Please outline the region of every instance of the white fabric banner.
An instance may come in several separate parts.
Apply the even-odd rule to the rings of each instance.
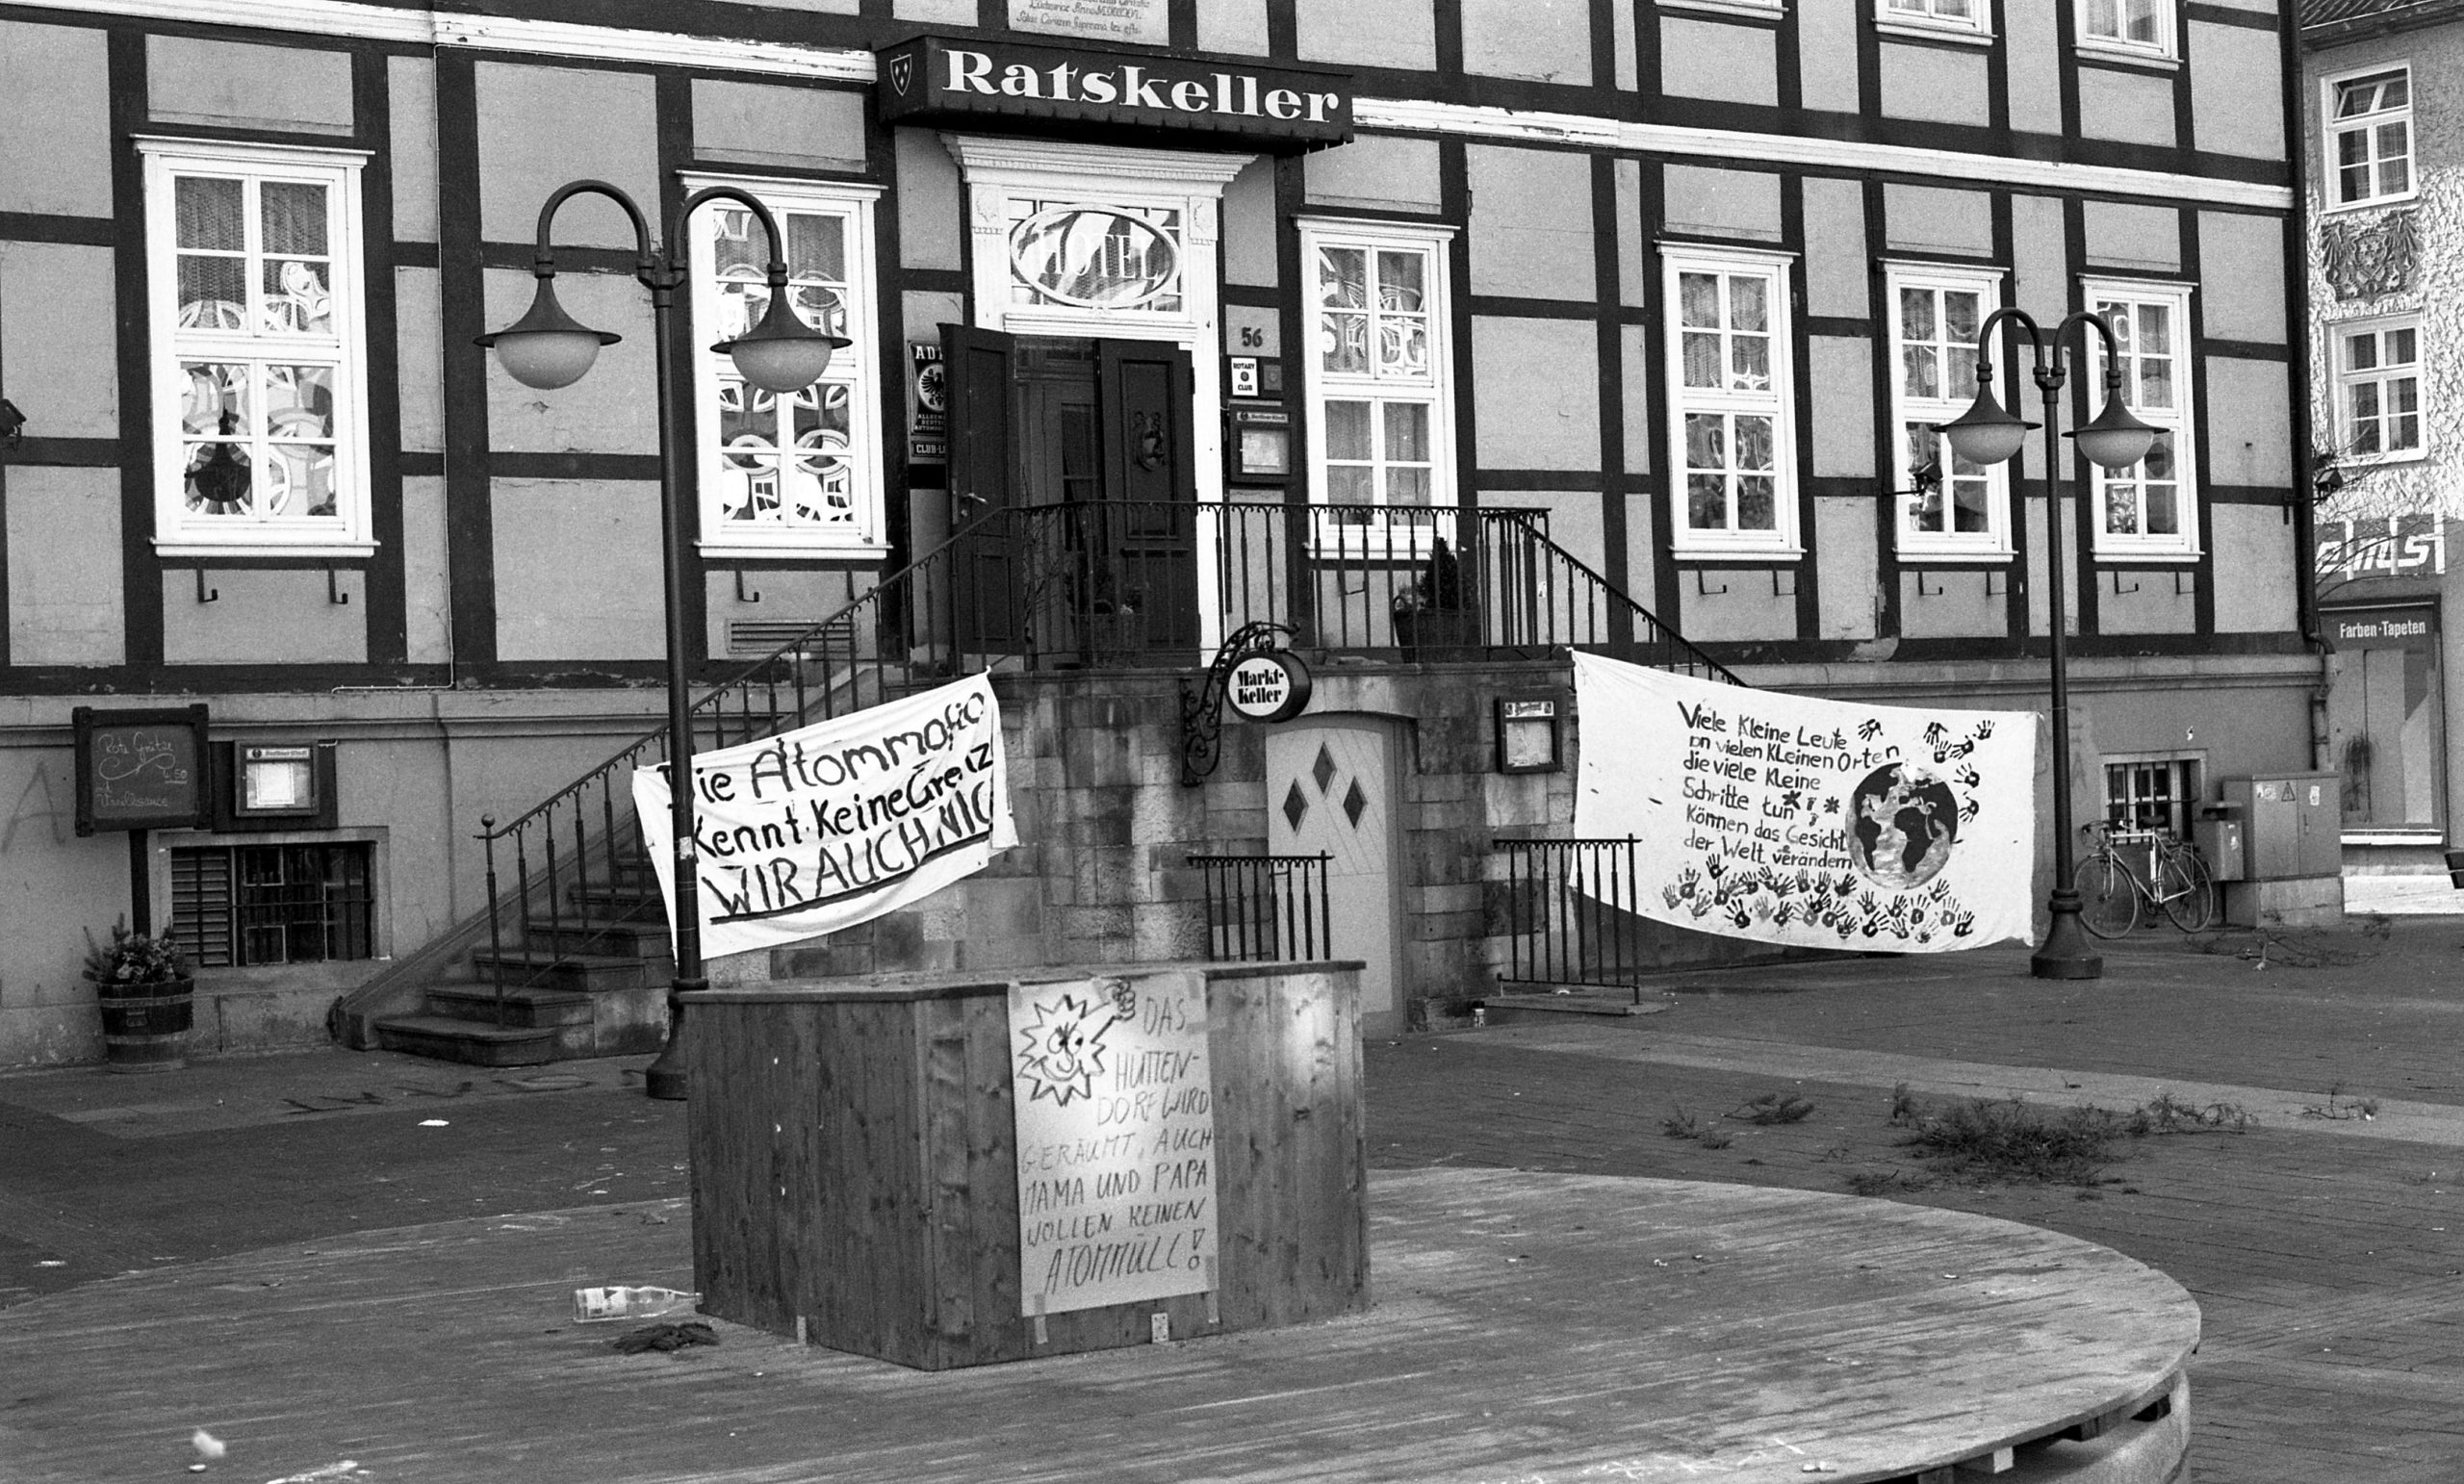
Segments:
[[[1578,652],[1573,656],[1581,737],[1574,830],[1581,839],[1635,838],[1635,911],[1655,920],[1713,934],[1794,946],[1912,952],[1949,952],[2014,937],[2032,943],[2037,716],[2032,712],[1953,711],[1844,703],[1709,682]]]
[[[988,677],[979,676],[763,740],[696,755],[695,836],[704,954],[719,956],[804,941],[863,922],[915,901],[984,868],[995,852],[1017,844],[1009,801],[998,704]],[[674,853],[667,768],[637,768],[632,787],[641,830],[674,923]]]

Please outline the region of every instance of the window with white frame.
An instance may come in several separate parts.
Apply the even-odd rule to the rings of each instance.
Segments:
[[[144,164],[149,316],[152,350],[157,551],[165,555],[248,554],[361,556],[372,551],[369,486],[359,193],[365,153],[187,140],[140,140]]]
[[[2359,75],[2327,79],[2327,174],[2332,207],[2348,207],[2408,199],[2415,194],[2412,163],[2412,115],[2408,65],[2402,64]]]
[[[1879,22],[1982,35],[1989,31],[1989,0],[1878,0],[1877,18]]]
[[[2416,317],[2337,325],[2332,331],[2339,447],[2342,455],[2357,459],[2416,457],[2424,450],[2420,400],[2419,322]]]
[[[1302,253],[1312,279],[1316,347],[1310,359],[1307,417],[1313,497],[1337,525],[1398,525],[1431,526],[1453,501],[1450,355],[1448,345],[1447,255],[1450,229],[1323,220],[1302,222]]]
[[[695,382],[701,497],[700,550],[706,557],[752,557],[829,550],[886,550],[879,375],[875,360],[877,307],[872,257],[874,188],[853,185],[734,180],[769,207],[782,232],[792,305],[808,324],[849,340],[815,383],[795,394],[773,394],[743,380],[726,352],[706,348],[741,335],[767,312],[769,245],[757,217],[738,203],[715,199],[695,212],[690,226],[696,344]],[[720,183],[697,176],[690,187]]]
[[[1892,266],[1887,271],[1898,478],[1898,548],[1904,555],[2007,555],[2012,551],[2007,510],[2007,464],[1982,465],[1958,455],[1934,428],[1962,415],[1975,398],[1978,336],[1984,320],[2000,300],[1999,272],[1929,266]]]
[[[1798,552],[1787,257],[1739,250],[1670,246],[1663,253],[1663,289],[1673,458],[1673,549],[1681,554]]]
[[[2168,60],[2176,57],[2174,0],[2077,0],[2078,38],[2085,48]]]
[[[2120,395],[2133,413],[2159,430],[2150,449],[2139,463],[2118,471],[2089,464],[2096,496],[2095,550],[2099,557],[2192,555],[2198,550],[2192,440],[2190,292],[2187,285],[2092,281],[2085,285],[2086,301],[2112,328],[2121,378]],[[2097,378],[2091,389],[2091,415],[2102,403],[2105,362],[2102,338],[2097,338]]]

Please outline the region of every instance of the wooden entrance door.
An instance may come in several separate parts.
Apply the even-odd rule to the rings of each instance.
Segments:
[[[946,322],[941,325],[948,449],[947,478],[952,533],[963,530],[981,517],[1011,508],[1019,483],[1012,409],[1014,337],[1004,333]],[[957,552],[956,574],[947,600],[956,645],[962,652],[1010,652],[1016,647],[1024,603],[1019,571],[1004,523],[996,520]]]
[[[1401,945],[1396,735],[1392,723],[1364,718],[1307,718],[1273,729],[1267,734],[1268,851],[1274,855],[1326,855],[1333,957],[1363,959],[1360,1007],[1365,1035],[1391,1035],[1403,1028],[1399,988]]]

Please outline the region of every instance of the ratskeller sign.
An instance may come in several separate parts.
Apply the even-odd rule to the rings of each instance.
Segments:
[[[1276,152],[1296,152],[1341,143],[1353,137],[1350,74],[1321,69],[1208,62],[1157,53],[920,36],[878,54],[882,119],[887,123],[988,127],[1025,120],[1053,133],[1114,135],[1162,129]]]

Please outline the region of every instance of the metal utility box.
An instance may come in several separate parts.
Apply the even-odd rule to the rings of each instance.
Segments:
[[[2302,772],[2225,779],[2221,784],[2221,804],[2243,823],[2246,879],[2259,881],[2339,876],[2343,867],[2339,775],[2329,772]]]
[[[2245,880],[2247,874],[2246,832],[2238,806],[2219,804],[2207,806],[2193,824],[2193,840],[2209,868],[2212,878],[2220,883]]]

